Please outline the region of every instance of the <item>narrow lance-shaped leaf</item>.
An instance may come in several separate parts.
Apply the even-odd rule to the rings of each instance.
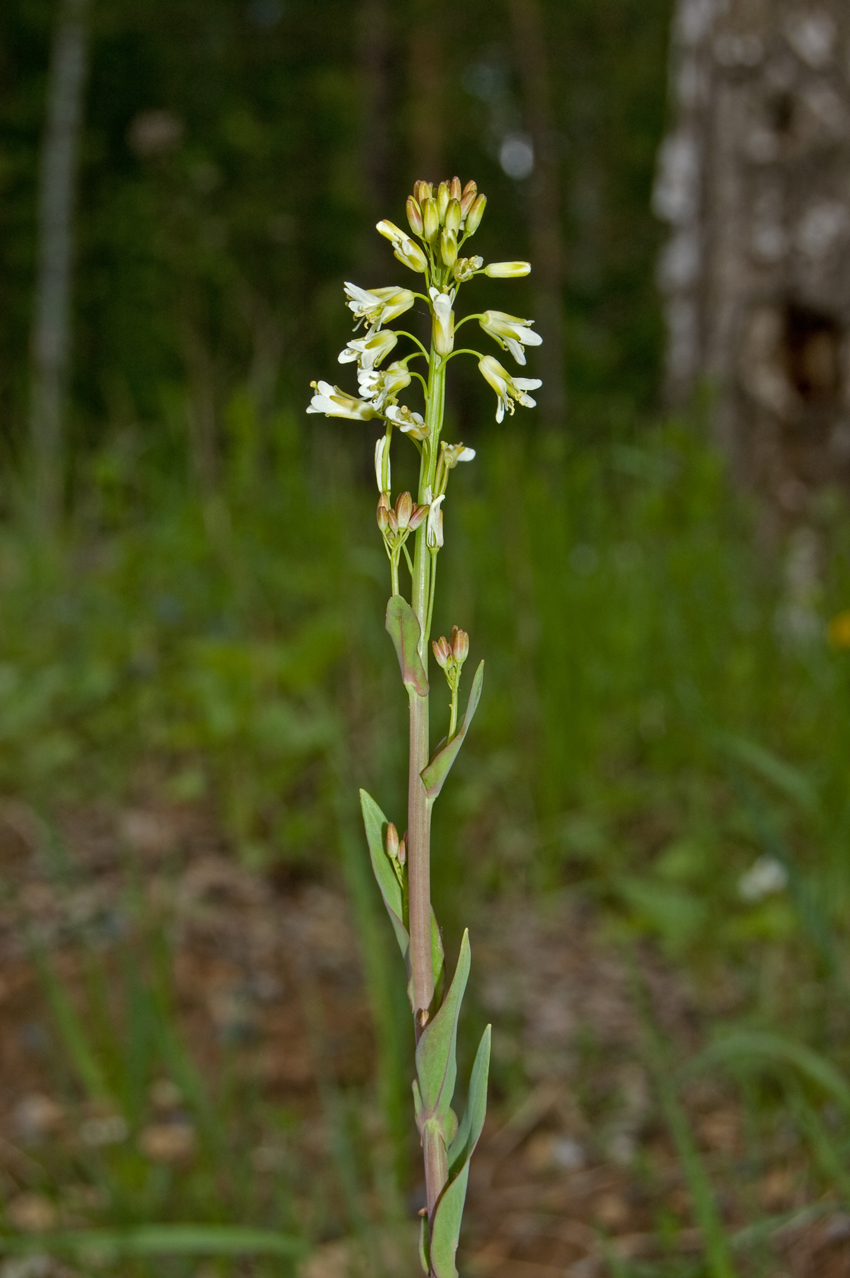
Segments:
[[[422,698],[429,694],[429,686],[424,667],[418,648],[421,638],[421,626],[411,605],[402,596],[394,595],[390,598],[387,608],[385,627],[393,642],[398,658],[404,684]]]
[[[432,801],[439,795],[446,778],[459,752],[480,700],[483,683],[484,662],[482,660],[476,671],[463,721],[455,736],[438,750],[421,774],[428,799]]]
[[[409,946],[409,935],[404,923],[404,913],[402,889],[385,849],[384,835],[388,822],[386,816],[367,792],[361,788],[360,793],[362,811],[372,867],[403,956],[407,961]]]
[[[486,1115],[491,1039],[491,1026],[487,1025],[482,1036],[471,1073],[467,1108],[456,1135],[450,1144],[448,1152],[449,1175],[453,1176],[462,1163],[470,1159],[479,1140]]]
[[[469,1173],[469,1162],[467,1159],[457,1177],[448,1184],[437,1204],[431,1231],[429,1255],[432,1273],[438,1278],[457,1278],[455,1259],[458,1246]]]
[[[416,1066],[424,1117],[436,1116],[445,1119],[451,1102],[456,1078],[456,1038],[459,1013],[469,974],[471,958],[468,933],[465,929],[462,941],[457,966],[453,980],[442,1006],[433,1019],[424,1029],[416,1049]]]

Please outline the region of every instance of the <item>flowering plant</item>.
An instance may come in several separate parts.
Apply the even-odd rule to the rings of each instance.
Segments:
[[[378,490],[377,522],[390,564],[391,590],[385,624],[396,651],[410,706],[408,813],[404,838],[365,791],[361,791],[361,804],[373,870],[408,970],[408,993],[414,1017],[416,1078],[413,1084],[415,1115],[424,1153],[426,1205],[421,1214],[420,1260],[428,1278],[456,1278],[455,1260],[471,1158],[485,1121],[491,1027],[485,1029],[473,1066],[465,1115],[460,1122],[451,1107],[456,1077],[456,1040],[460,1006],[470,970],[469,933],[464,933],[455,974],[446,991],[443,941],[430,902],[430,830],[432,809],[463,742],[481,696],[484,662],[476,670],[463,719],[458,725],[458,701],[462,670],[469,653],[469,636],[458,628],[431,644],[436,663],[445,673],[451,697],[448,733],[432,754],[430,746],[428,662],[438,556],[444,544],[444,502],[452,469],[475,458],[474,449],[442,440],[447,365],[456,355],[472,355],[497,398],[496,419],[536,402],[528,395],[541,381],[512,376],[494,356],[454,346],[457,329],[471,320],[523,365],[526,347],[542,341],[528,321],[494,309],[455,320],[455,303],[461,286],[477,274],[502,279],[529,274],[528,262],[484,263],[480,256],[461,257],[462,246],[478,231],[487,201],[473,180],[462,187],[457,177],[438,186],[419,180],[406,204],[409,232],[384,219],[376,228],[392,245],[395,258],[424,279],[424,292],[397,287],[366,289],[346,282],[347,305],[366,334],[351,339],[339,357],[340,363],[357,362],[358,397],[320,380],[307,412],[384,424],[375,446],[375,471]],[[390,451],[395,431],[407,436],[421,457],[417,499],[404,491],[392,502]],[[412,308],[418,300],[426,304],[431,318],[430,350],[409,331],[384,327]],[[424,394],[424,414],[398,401],[416,378]],[[414,345],[411,353],[380,368],[401,337]],[[409,600],[402,592],[399,577],[402,555],[410,574]],[[424,359],[427,376],[409,365]]]

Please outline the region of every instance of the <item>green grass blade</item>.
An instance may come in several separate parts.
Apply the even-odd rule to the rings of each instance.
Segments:
[[[250,1227],[182,1224],[142,1226],[127,1230],[82,1230],[20,1236],[0,1235],[0,1254],[25,1254],[33,1252],[79,1253],[89,1251],[109,1251],[125,1255],[165,1255],[169,1254],[226,1255],[258,1254],[275,1255],[296,1255],[307,1251],[306,1243],[292,1236]]]

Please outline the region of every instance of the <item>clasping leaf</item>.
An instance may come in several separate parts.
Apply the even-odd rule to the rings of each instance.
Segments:
[[[477,668],[470,693],[466,711],[461,725],[454,737],[447,743],[441,746],[421,774],[422,780],[429,800],[434,801],[439,794],[447,776],[459,752],[480,700],[483,684],[484,662],[482,661]]]
[[[420,623],[412,607],[402,596],[392,595],[388,603],[385,627],[393,642],[398,658],[404,684],[415,691],[418,696],[425,697],[429,692],[429,686],[424,667],[418,648],[421,638],[421,628]]]

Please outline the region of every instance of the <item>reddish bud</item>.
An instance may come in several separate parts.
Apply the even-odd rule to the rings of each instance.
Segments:
[[[477,196],[477,188],[466,192],[462,197],[460,203],[462,218],[465,220],[473,203]]]
[[[377,520],[379,528],[383,533],[389,525],[389,515],[390,511],[388,494],[383,491],[380,495],[377,507]]]
[[[399,528],[399,524],[396,511],[390,507],[387,514],[389,527],[392,532],[397,532]]]
[[[462,194],[461,200],[467,199],[471,196],[473,200],[477,192],[477,181],[471,180],[464,186]]]
[[[439,640],[432,642],[432,648],[436,662],[442,669],[446,669],[453,655],[450,645],[446,638],[441,636]]]
[[[417,235],[421,235],[423,230],[423,220],[420,206],[417,200],[412,197],[408,197],[406,205],[407,218],[412,231]]]
[[[408,528],[413,510],[413,501],[409,492],[403,492],[397,499],[395,509],[395,513],[399,529],[404,530]]]
[[[399,838],[397,830],[394,824],[391,821],[388,825],[386,835],[386,850],[389,857],[394,860],[398,859],[399,847]]]
[[[398,851],[398,861],[401,866],[406,865],[407,853],[407,831],[404,837],[400,840]]]
[[[462,193],[461,183],[459,177],[455,176],[451,181],[450,186],[450,197],[459,201]]]
[[[466,230],[469,235],[473,235],[478,228],[482,220],[487,201],[487,197],[483,194],[477,195],[470,208],[466,223]]]
[[[415,531],[422,523],[428,514],[429,506],[424,506],[414,505],[412,514],[410,518],[409,525],[410,530]]]
[[[451,637],[451,648],[453,657],[458,664],[462,664],[467,658],[469,651],[469,637],[467,633],[456,626],[452,628]]]

